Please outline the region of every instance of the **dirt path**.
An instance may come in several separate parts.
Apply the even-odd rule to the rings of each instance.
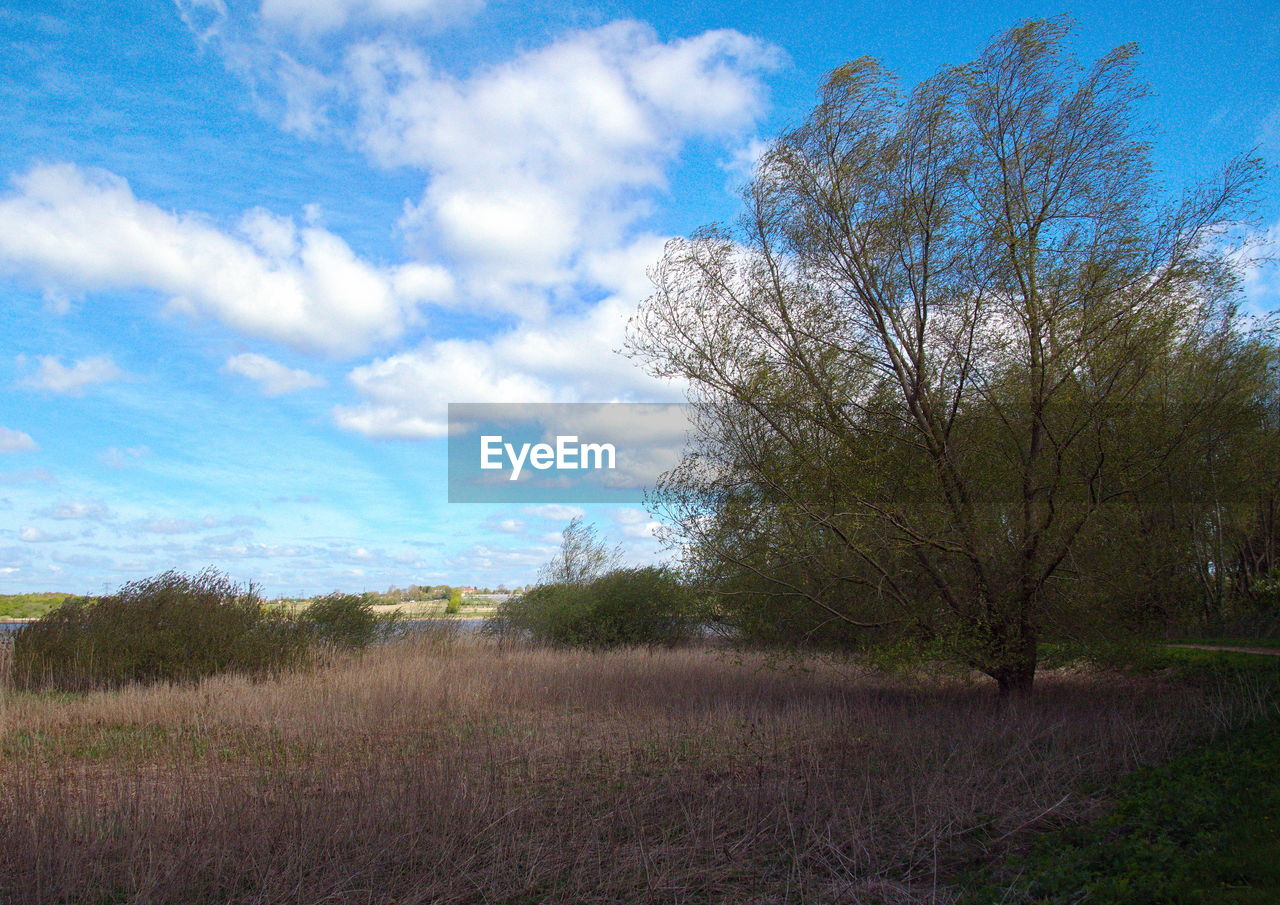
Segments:
[[[1271,656],[1280,656],[1280,649],[1273,649],[1235,646],[1191,644],[1165,644],[1166,647],[1176,648],[1256,654]]]

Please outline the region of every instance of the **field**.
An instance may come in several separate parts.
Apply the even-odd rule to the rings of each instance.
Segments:
[[[460,612],[456,614],[446,614],[447,601],[443,599],[415,600],[393,603],[378,603],[371,606],[372,611],[380,615],[412,620],[421,619],[470,619],[485,618],[492,615],[496,609],[495,597],[490,596],[475,596],[462,598]],[[291,612],[298,613],[303,612],[310,600],[291,600],[284,604]]]
[[[0,704],[0,900],[9,903],[150,903],[707,902],[948,903],[956,900],[975,869],[1017,853],[1037,835],[1104,812],[1117,778],[1274,707],[1269,690],[1233,680],[1194,681],[1166,670],[1130,675],[1062,671],[1045,674],[1033,703],[1000,709],[986,683],[937,676],[885,677],[840,660],[767,661],[756,655],[702,648],[594,653],[499,647],[442,631],[263,683],[225,676],[188,687],[164,686],[72,695],[2,693]]]
[[[379,614],[392,615],[405,619],[426,619],[449,618],[466,619],[487,618],[495,613],[496,605],[490,597],[464,597],[461,603],[460,612],[452,615],[446,614],[446,600],[414,601],[397,604],[375,604],[373,610]]]
[[[0,621],[38,618],[61,604],[71,595],[63,593],[29,593],[27,594],[0,595]]]

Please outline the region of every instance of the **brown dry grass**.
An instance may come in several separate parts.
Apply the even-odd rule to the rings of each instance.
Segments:
[[[792,669],[765,669],[762,660],[699,649],[589,653],[497,649],[478,641],[398,643],[271,683],[221,677],[193,687],[150,687],[71,697],[0,693],[0,900],[6,903],[597,903],[949,902],[957,869],[1000,851],[1033,829],[1082,815],[1118,774],[1153,760],[1224,719],[1222,701],[1157,681],[1065,673],[1045,676],[1033,705],[997,710],[988,687],[949,679],[907,683],[816,660]]]

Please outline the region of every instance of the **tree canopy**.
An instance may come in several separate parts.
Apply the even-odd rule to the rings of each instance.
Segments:
[[[772,144],[745,193],[746,212],[738,228],[710,227],[671,243],[653,273],[655,289],[631,323],[627,348],[655,374],[687,380],[698,423],[697,441],[657,493],[692,564],[716,585],[729,605],[792,632],[829,626],[851,638],[879,632],[920,639],[995,678],[1003,694],[1030,692],[1044,632],[1139,621],[1150,595],[1108,596],[1125,569],[1124,543],[1147,549],[1141,532],[1200,530],[1216,505],[1202,491],[1210,469],[1237,475],[1267,438],[1263,425],[1274,383],[1274,343],[1238,315],[1241,258],[1230,233],[1248,213],[1262,163],[1248,154],[1229,159],[1214,178],[1172,197],[1157,181],[1136,106],[1145,92],[1133,73],[1137,49],[1126,44],[1084,67],[1069,53],[1065,20],[1028,22],[999,37],[970,65],[947,68],[907,92],[876,60],[861,58],[831,72],[808,119]],[[1184,523],[1168,531],[1171,488]]]

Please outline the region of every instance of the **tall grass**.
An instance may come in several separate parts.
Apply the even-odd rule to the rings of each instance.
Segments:
[[[1044,677],[1036,702],[1000,710],[981,683],[888,680],[839,662],[807,660],[786,671],[702,649],[594,652],[493,647],[480,640],[420,637],[265,682],[223,675],[192,685],[133,686],[72,696],[7,692],[0,697],[0,894],[5,903],[423,903],[950,902],[956,891],[948,883],[966,864],[1002,851],[1032,830],[1078,817],[1099,805],[1111,780],[1221,723],[1227,698],[1157,678],[1058,673]]]

